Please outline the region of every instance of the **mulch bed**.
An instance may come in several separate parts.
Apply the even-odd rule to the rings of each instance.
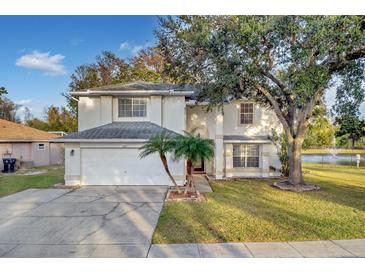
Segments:
[[[184,196],[183,189],[181,194],[178,194],[177,191],[173,190],[169,190],[166,196],[166,197],[165,201],[174,202],[180,202],[184,201],[193,202],[202,202],[206,201],[206,197],[202,194],[200,194],[199,197],[196,193],[192,192],[187,192],[186,196],[185,194]]]

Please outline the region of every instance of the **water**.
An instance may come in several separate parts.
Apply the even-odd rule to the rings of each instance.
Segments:
[[[356,154],[342,154],[336,153],[338,154],[302,154],[302,162],[321,163],[328,164],[343,165],[356,166]],[[365,167],[365,155],[361,155],[360,162],[360,166]]]

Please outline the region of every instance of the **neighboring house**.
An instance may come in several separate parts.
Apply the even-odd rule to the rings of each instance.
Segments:
[[[42,166],[63,164],[63,143],[56,143],[51,140],[59,136],[20,124],[1,119],[0,120],[0,170],[3,170],[3,163],[2,158],[7,157],[12,157],[17,159],[16,167],[19,168],[23,164],[27,166]]]
[[[194,100],[194,92],[190,87],[168,84],[156,84],[137,82],[96,88],[83,91],[71,92],[72,96],[78,97],[78,120],[79,132],[59,138],[60,142],[65,142],[65,184],[104,185],[169,185],[170,181],[164,171],[158,155],[153,155],[143,159],[139,158],[139,148],[151,137],[163,131],[182,134],[184,130],[190,130],[197,127],[202,137],[213,139],[215,143],[215,157],[211,162],[196,163],[194,172],[204,172],[219,179],[233,177],[267,177],[279,175],[280,164],[275,147],[268,137],[271,133],[272,128],[282,130],[273,112],[261,108],[248,100],[239,100],[224,104],[224,114],[216,108],[210,111],[205,110],[206,104],[197,104]],[[185,176],[185,162],[175,162],[169,157],[169,165],[172,173],[179,183],[183,183]]]

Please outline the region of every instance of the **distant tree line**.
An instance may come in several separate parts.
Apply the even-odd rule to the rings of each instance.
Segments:
[[[154,47],[140,50],[133,58],[128,60],[118,57],[115,53],[108,51],[104,51],[95,58],[95,62],[88,64],[83,64],[77,67],[71,76],[70,82],[67,91],[62,93],[66,100],[66,106],[49,106],[44,109],[42,118],[34,118],[28,107],[23,107],[23,122],[27,125],[31,127],[47,131],[57,131],[72,132],[77,131],[77,101],[70,96],[69,92],[73,91],[141,80],[149,82],[159,83],[164,82],[176,82],[175,78],[169,72],[172,64],[168,62],[162,50],[158,47]],[[341,91],[337,96],[335,105],[329,114],[323,101],[315,107],[313,111],[313,116],[309,119],[308,128],[303,143],[303,148],[318,147],[329,147],[333,145],[334,136],[336,137],[337,145],[344,147],[365,146],[361,141],[365,135],[365,121],[360,117],[359,106],[356,102],[363,102],[362,93],[357,93],[357,101],[345,100],[349,97],[341,96]],[[0,90],[0,118],[21,123],[17,112],[21,106],[16,104],[6,97],[8,93],[3,86]]]
[[[84,64],[77,67],[71,77],[71,81],[67,92],[63,93],[67,100],[67,104],[73,115],[77,116],[77,102],[70,96],[69,92],[74,91],[97,87],[130,82],[135,81],[143,81],[156,83],[167,82],[173,82],[173,79],[165,73],[167,64],[163,55],[157,46],[151,48],[143,49],[138,52],[135,57],[128,60],[118,57],[115,53],[108,51],[103,51],[100,55],[96,56],[95,62],[90,64]]]
[[[3,119],[15,122],[19,122],[19,120],[16,114],[20,106],[16,104],[8,98],[6,96],[8,93],[7,89],[4,87],[0,87],[0,119]]]
[[[24,115],[24,124],[31,127],[46,131],[62,131],[68,133],[77,131],[77,121],[72,113],[64,106],[58,107],[51,105],[52,106],[45,107],[43,111],[43,119],[35,118],[33,117],[28,108],[25,108]]]

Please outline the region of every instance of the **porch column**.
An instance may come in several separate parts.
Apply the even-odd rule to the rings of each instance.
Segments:
[[[224,158],[224,154],[223,133],[223,125],[224,117],[221,112],[221,111],[217,109],[216,112],[216,121],[215,142],[215,175],[216,179],[221,179],[223,178]]]
[[[264,144],[262,145],[261,146],[261,153],[260,151],[261,157],[261,176],[264,177],[269,177],[270,156],[270,151],[268,151],[269,146],[265,144]]]

